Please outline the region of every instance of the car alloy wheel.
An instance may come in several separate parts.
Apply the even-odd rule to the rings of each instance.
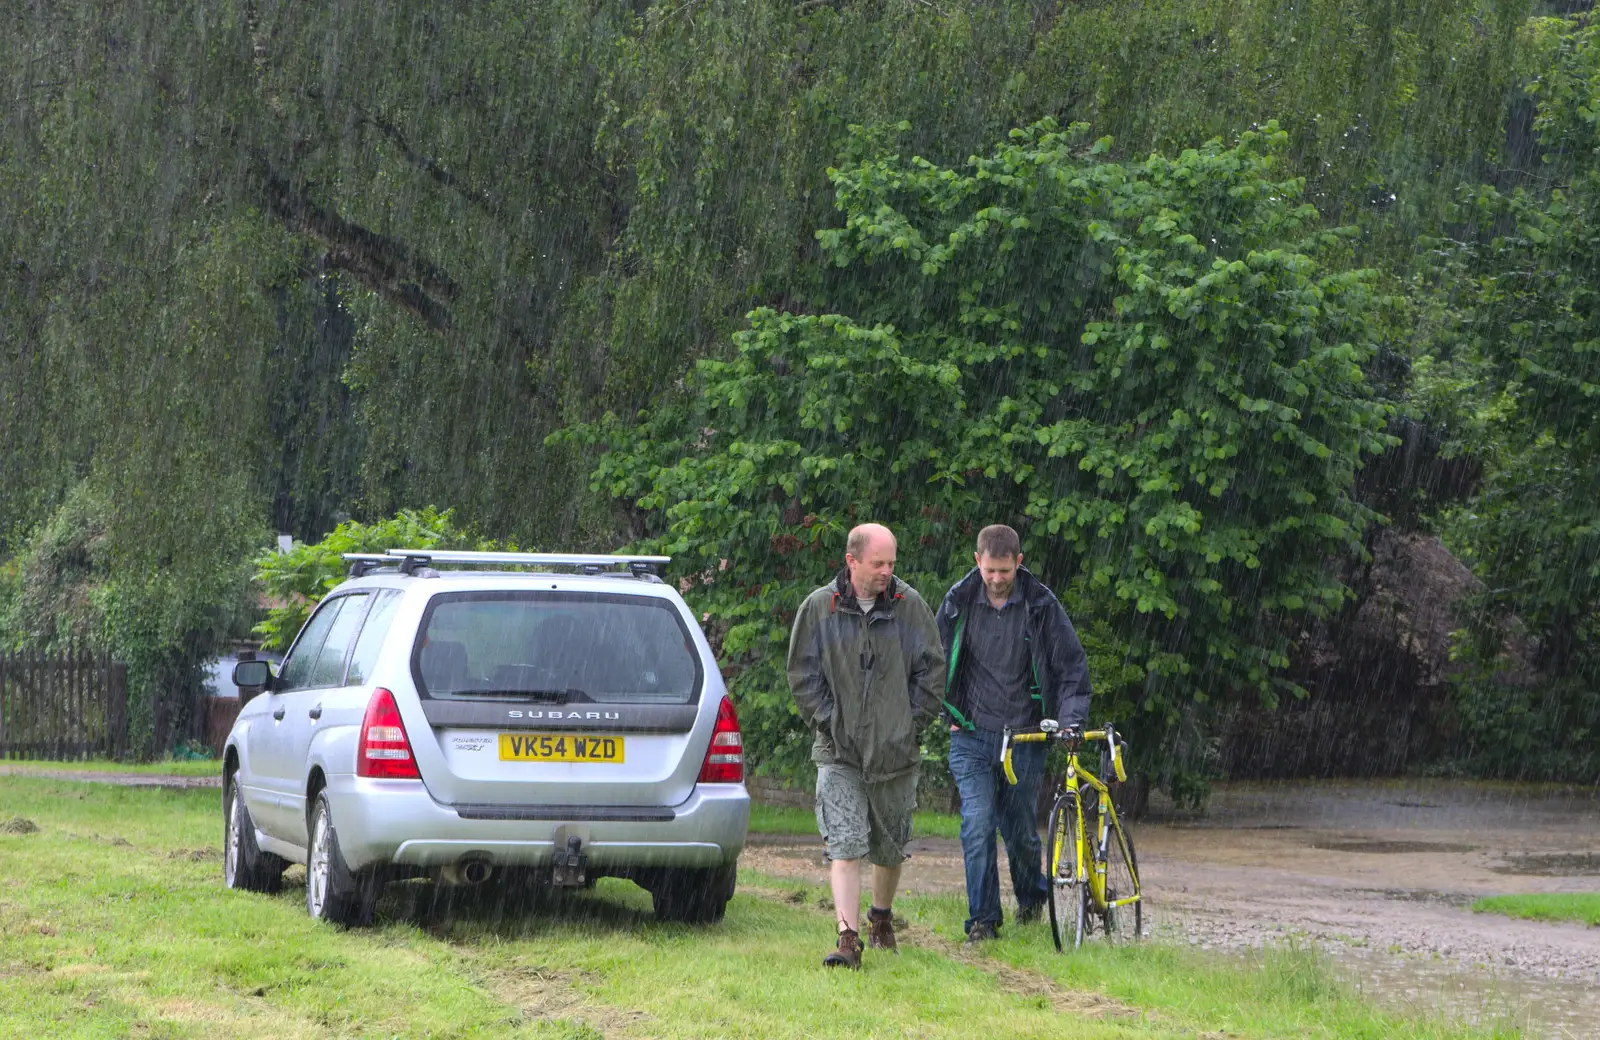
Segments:
[[[328,816],[325,812],[317,812],[315,818],[315,826],[307,871],[307,897],[308,909],[312,917],[319,919],[324,917],[328,894],[331,848],[331,828]]]
[[[224,868],[225,884],[230,888],[237,888],[240,838],[240,799],[235,789],[230,793],[224,855]]]

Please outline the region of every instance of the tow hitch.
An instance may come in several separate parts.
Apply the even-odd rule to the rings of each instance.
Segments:
[[[552,885],[559,887],[577,887],[586,884],[586,855],[582,850],[582,841],[580,837],[573,835],[568,837],[565,850],[556,854],[552,875]]]

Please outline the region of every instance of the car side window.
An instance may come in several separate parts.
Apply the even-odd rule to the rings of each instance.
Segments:
[[[278,689],[293,689],[309,686],[311,673],[325,643],[329,630],[344,606],[345,596],[336,599],[325,601],[315,612],[306,624],[292,647],[279,672]]]
[[[400,600],[400,592],[393,590],[381,590],[375,594],[373,602],[356,642],[349,666],[345,684],[352,685],[364,682],[376,666],[378,652],[389,629]]]
[[[370,598],[365,592],[341,597],[343,608],[336,616],[313,666],[306,685],[313,688],[335,687],[342,684],[347,659]]]

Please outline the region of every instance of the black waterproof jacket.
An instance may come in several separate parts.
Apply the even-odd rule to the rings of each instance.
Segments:
[[[1052,591],[1024,568],[1019,566],[1016,578],[1027,613],[1027,636],[1032,667],[1033,696],[1040,701],[1042,717],[1057,719],[1064,727],[1085,725],[1092,693],[1086,656],[1072,623]],[[971,609],[985,593],[981,572],[975,567],[949,590],[935,619],[947,660],[944,705],[952,722],[966,729],[974,729],[967,681],[961,655],[962,632]]]

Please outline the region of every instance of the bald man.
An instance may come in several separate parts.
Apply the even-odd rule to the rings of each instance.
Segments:
[[[858,931],[862,859],[873,863],[868,943],[875,948],[896,951],[891,907],[911,833],[923,729],[940,709],[944,657],[932,612],[916,591],[894,577],[897,543],[887,526],[865,523],[848,533],[844,567],[833,581],[810,594],[796,615],[787,660],[788,679],[800,716],[814,733],[813,760],[817,765],[816,814],[829,861],[838,932],[837,946],[824,959],[825,966],[860,968],[862,947]]]

